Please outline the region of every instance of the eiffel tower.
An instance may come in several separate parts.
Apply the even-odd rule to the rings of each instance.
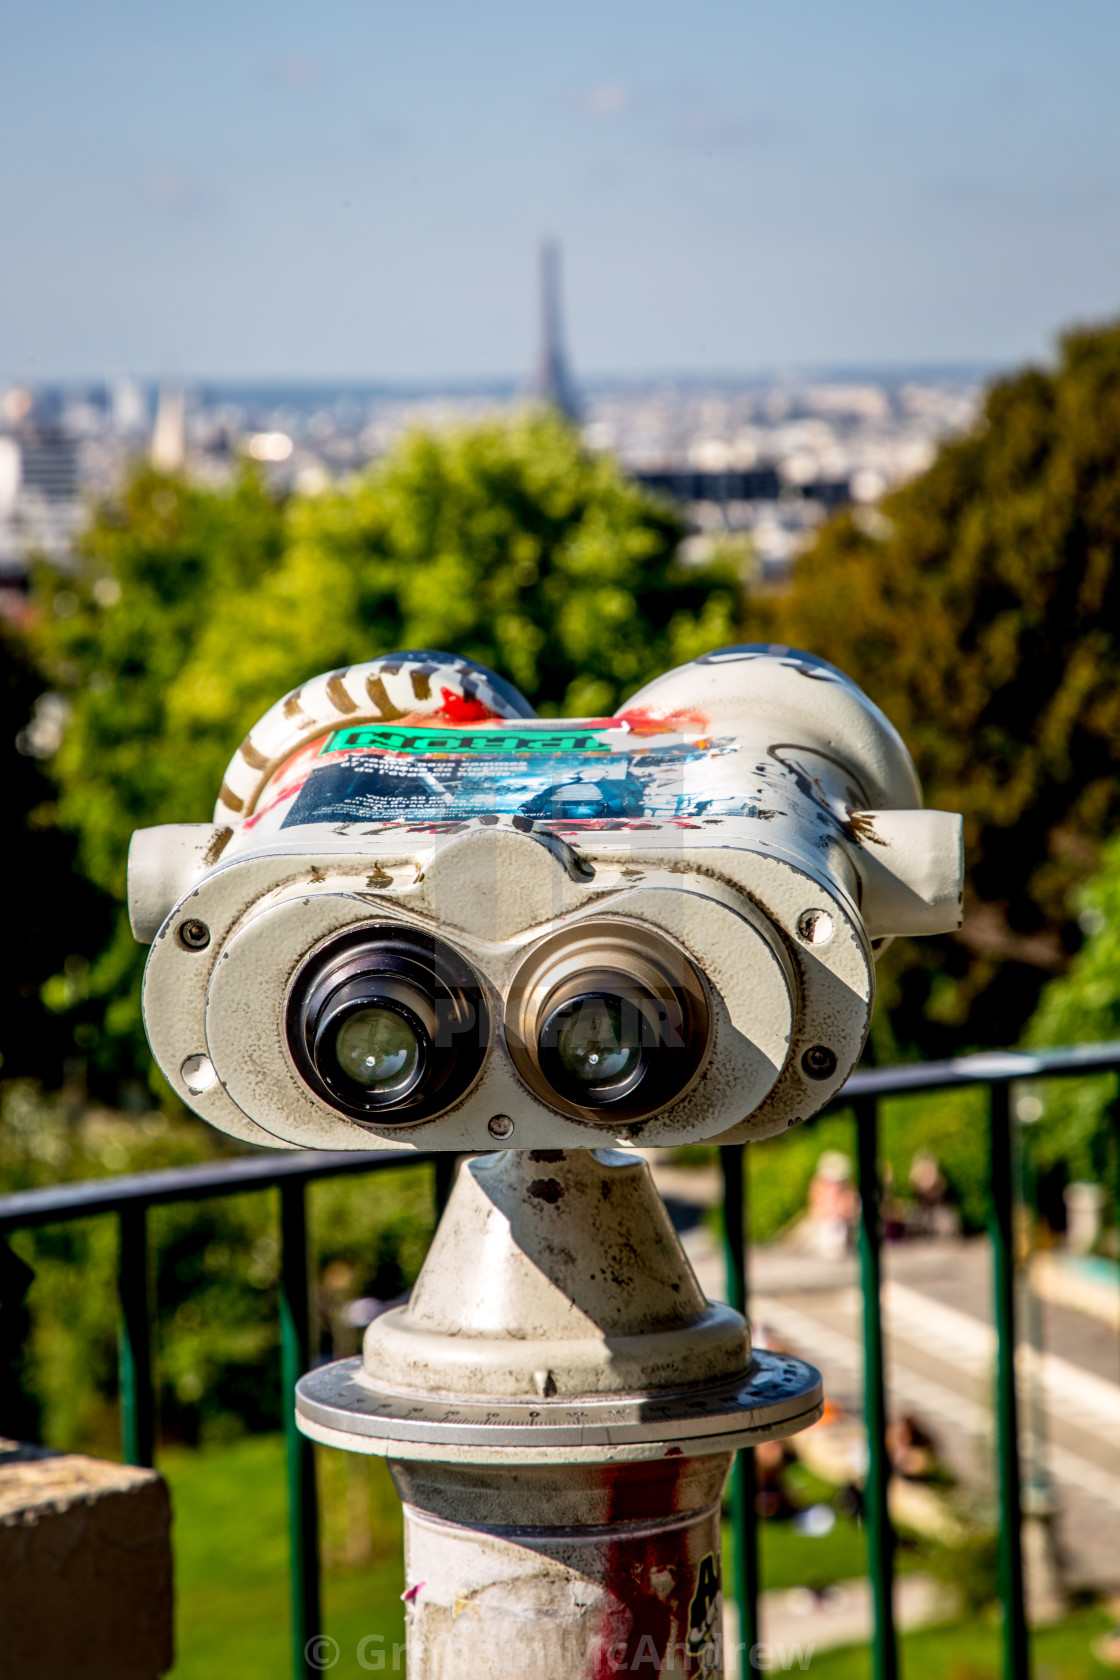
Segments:
[[[581,407],[564,351],[560,301],[560,250],[556,242],[546,241],[540,247],[540,318],[538,355],[530,393],[539,402],[552,408],[574,423],[579,423]]]

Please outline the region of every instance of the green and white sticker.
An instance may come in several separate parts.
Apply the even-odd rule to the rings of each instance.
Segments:
[[[568,753],[609,752],[611,747],[601,738],[606,734],[627,732],[611,730],[607,727],[546,730],[521,730],[507,725],[501,728],[467,730],[355,726],[334,731],[320,748],[320,756],[339,752],[377,749],[413,755],[479,755],[509,757],[552,756]]]

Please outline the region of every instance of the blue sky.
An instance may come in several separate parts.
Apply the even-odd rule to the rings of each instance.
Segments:
[[[150,375],[421,379],[519,373],[533,353],[535,246],[544,234],[563,241],[568,334],[578,371],[738,370],[797,365],[1009,360],[1042,353],[1062,325],[1120,312],[1120,7],[1112,0],[947,0],[915,7],[899,0],[566,0],[562,6],[509,0],[321,0],[314,6],[244,0],[174,6],[127,0],[8,0],[0,22],[0,379]]]

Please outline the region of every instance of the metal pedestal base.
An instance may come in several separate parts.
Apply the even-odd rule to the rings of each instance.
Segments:
[[[300,1430],[322,1443],[386,1457],[405,1506],[409,1671],[412,1680],[601,1680],[614,1675],[723,1676],[719,1502],[737,1447],[793,1434],[821,1416],[820,1374],[804,1362],[752,1349],[742,1317],[704,1300],[642,1160],[612,1151],[540,1151],[471,1160],[462,1170],[410,1303],[371,1325],[363,1356],[313,1370],[297,1384],[296,1407]]]

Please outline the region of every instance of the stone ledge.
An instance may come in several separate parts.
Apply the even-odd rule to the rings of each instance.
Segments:
[[[155,1472],[75,1454],[61,1454],[0,1439],[0,1609],[5,1671],[31,1680],[155,1680],[172,1665],[172,1568],[169,1497],[165,1483]]]

